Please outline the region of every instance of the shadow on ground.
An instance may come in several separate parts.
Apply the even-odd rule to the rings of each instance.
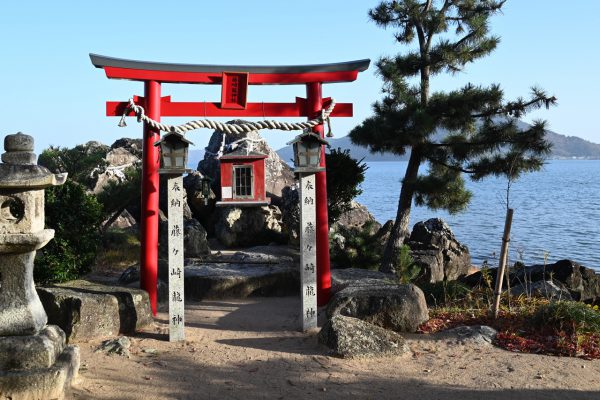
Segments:
[[[166,368],[158,364],[144,373],[161,379],[144,380],[134,376],[136,372],[132,370],[132,375],[106,378],[106,385],[121,388],[118,394],[106,396],[101,393],[90,393],[80,389],[75,389],[73,395],[74,399],[112,399],[117,400],[160,399],[304,399],[311,397],[318,399],[412,399],[427,400],[431,399],[448,400],[555,400],[579,399],[594,400],[600,398],[600,392],[553,389],[490,389],[482,388],[477,390],[451,385],[433,385],[417,379],[407,379],[399,376],[395,379],[382,379],[370,373],[350,374],[339,374],[333,365],[329,367],[316,360],[311,367],[285,359],[259,360],[236,367],[225,367],[219,368],[203,366],[201,362],[191,362],[182,360],[175,356],[161,358],[161,362]],[[190,371],[194,372],[190,378]]]

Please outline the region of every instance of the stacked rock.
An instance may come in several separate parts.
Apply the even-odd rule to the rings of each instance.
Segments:
[[[64,184],[67,174],[53,174],[47,169],[36,164],[37,157],[34,152],[34,139],[30,136],[18,133],[4,137],[5,153],[1,155],[0,172],[0,398],[21,399],[46,399],[63,398],[79,368],[79,349],[74,346],[67,346],[64,332],[56,326],[47,325],[47,316],[35,289],[33,278],[34,258],[37,250],[46,245],[54,236],[54,230],[44,228],[44,188]]]

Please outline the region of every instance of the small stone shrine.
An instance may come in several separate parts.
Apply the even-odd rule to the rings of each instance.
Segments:
[[[79,370],[79,349],[74,346],[66,346],[65,334],[58,326],[47,325],[47,316],[37,294],[33,280],[34,258],[37,250],[46,245],[54,236],[54,230],[44,228],[44,188],[64,184],[67,174],[54,175],[44,167],[37,165],[37,158],[34,152],[34,139],[30,136],[19,133],[4,137],[5,153],[1,155],[0,172],[0,398],[16,400],[23,399],[61,399]]]

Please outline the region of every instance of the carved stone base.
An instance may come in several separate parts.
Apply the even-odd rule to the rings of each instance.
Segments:
[[[66,391],[70,388],[72,380],[77,377],[80,361],[79,348],[75,346],[65,346],[65,333],[57,326],[47,326],[37,335],[0,337],[0,397],[14,400],[63,399]]]

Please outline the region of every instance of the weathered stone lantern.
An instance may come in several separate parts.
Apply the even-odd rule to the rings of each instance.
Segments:
[[[297,136],[287,144],[289,145],[293,145],[294,155],[295,173],[311,173],[323,171],[326,169],[320,166],[323,155],[322,146],[324,145],[328,145],[328,142],[319,135],[312,132],[307,131]]]
[[[57,326],[47,326],[47,316],[35,289],[33,278],[33,264],[36,251],[48,243],[54,236],[54,230],[44,228],[44,188],[63,184],[67,174],[54,175],[44,167],[36,165],[37,156],[33,153],[34,141],[31,136],[18,133],[6,136],[4,141],[5,153],[1,155],[0,172],[0,398],[18,399],[23,398],[62,398],[64,391],[79,368],[79,349],[73,346],[65,346],[65,333]]]
[[[182,134],[175,132],[171,132],[166,134],[158,141],[153,145],[160,146],[161,152],[161,164],[160,173],[173,174],[182,174],[187,171],[188,153],[189,145],[194,144],[185,138]]]

